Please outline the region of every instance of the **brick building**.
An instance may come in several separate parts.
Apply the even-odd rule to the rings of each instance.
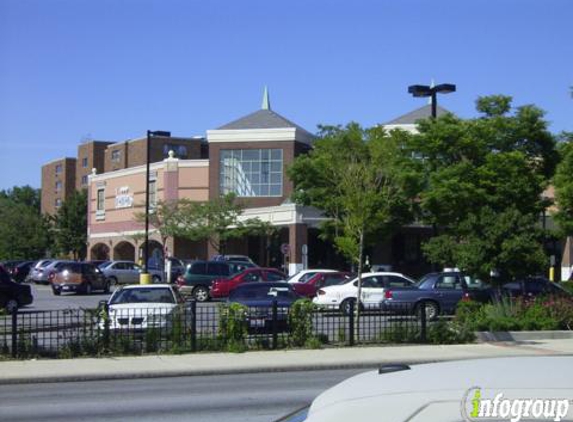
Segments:
[[[76,158],[67,157],[54,160],[44,165],[42,169],[41,210],[43,214],[54,215],[65,199],[66,199],[76,190]]]

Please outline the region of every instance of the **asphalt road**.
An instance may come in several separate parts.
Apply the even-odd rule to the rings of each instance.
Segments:
[[[222,376],[188,377],[46,384],[10,385],[0,385],[0,421],[23,421],[126,421],[151,422],[164,421],[269,422],[309,403],[321,392],[335,384],[364,370],[332,370],[322,371],[246,374]]]

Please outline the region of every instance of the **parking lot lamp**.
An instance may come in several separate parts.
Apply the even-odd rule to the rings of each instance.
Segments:
[[[148,129],[146,140],[146,177],[145,200],[145,230],[144,249],[143,270],[140,276],[140,284],[151,284],[151,279],[148,266],[149,254],[149,214],[150,206],[149,202],[150,194],[149,187],[150,183],[151,139],[154,137],[169,137],[171,132],[163,131],[149,131]]]
[[[435,86],[421,85],[412,85],[408,87],[408,92],[415,97],[431,97],[431,115],[434,120],[437,116],[437,93],[444,94],[450,93],[456,91],[456,84],[445,84],[440,84]]]

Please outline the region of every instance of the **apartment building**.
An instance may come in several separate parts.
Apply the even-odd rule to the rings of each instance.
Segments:
[[[81,143],[77,150],[77,157],[62,158],[49,162],[42,167],[42,213],[54,215],[65,199],[76,190],[87,189],[89,178],[94,168],[97,173],[114,171],[142,165],[146,163],[147,145],[147,137],[120,142],[113,142],[93,140]],[[154,137],[151,142],[150,162],[158,162],[167,157],[170,150],[174,151],[176,156],[185,159],[199,159],[205,154],[202,137],[186,138],[166,136],[160,138]]]
[[[51,161],[42,167],[41,210],[43,214],[54,215],[62,204],[64,200],[68,198],[76,189],[76,166],[77,162],[76,158],[66,157]]]

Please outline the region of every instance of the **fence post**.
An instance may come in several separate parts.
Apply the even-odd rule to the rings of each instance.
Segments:
[[[18,346],[17,325],[17,314],[18,312],[16,308],[12,312],[12,339],[11,337],[12,343],[12,357],[15,358],[18,356]]]
[[[191,321],[191,351],[196,353],[197,349],[197,333],[196,335],[197,321],[196,313],[197,307],[196,300],[192,299],[190,303]]]
[[[420,341],[424,343],[426,342],[427,336],[426,337],[427,329],[426,307],[426,302],[422,302],[420,306]]]
[[[355,310],[355,305],[354,301],[350,301],[349,314],[348,312],[349,324],[349,340],[348,345],[350,346],[354,346],[355,342],[354,336],[354,332],[355,314],[354,316]]]
[[[278,304],[276,299],[275,298],[272,302],[272,349],[277,349],[278,337]]]

